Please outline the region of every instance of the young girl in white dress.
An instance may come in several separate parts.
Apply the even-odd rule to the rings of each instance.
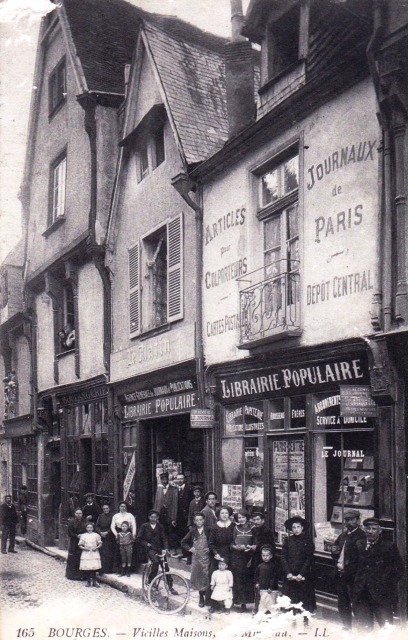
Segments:
[[[223,604],[225,613],[229,615],[232,605],[233,573],[227,568],[229,564],[224,560],[220,560],[218,563],[218,569],[212,573],[210,586],[212,591],[211,600]],[[210,613],[214,612],[216,609],[212,606],[210,609]]]
[[[80,570],[84,572],[87,578],[87,587],[100,587],[96,580],[96,571],[101,568],[101,561],[99,551],[99,549],[102,545],[102,540],[100,535],[94,531],[94,524],[90,521],[86,526],[86,533],[80,534],[78,545],[82,551],[80,561]]]

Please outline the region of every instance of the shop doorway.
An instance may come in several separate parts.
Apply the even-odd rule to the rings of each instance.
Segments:
[[[81,444],[80,458],[81,480],[81,486],[82,494],[83,495],[79,496],[81,506],[82,504],[83,497],[85,493],[92,491],[93,487],[92,476],[93,471],[94,463],[92,452],[92,442],[91,438],[83,438],[80,440]]]
[[[159,473],[163,470],[169,471],[170,481],[176,477],[177,473],[183,472],[186,476],[188,484],[199,484],[204,488],[204,439],[202,429],[190,429],[190,418],[189,414],[161,418],[156,420],[149,420],[144,423],[149,429],[150,437],[146,438],[147,443],[146,459],[150,461],[150,467],[147,471],[147,484],[148,508],[153,504]]]

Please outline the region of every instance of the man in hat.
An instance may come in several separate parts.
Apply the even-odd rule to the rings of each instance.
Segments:
[[[194,496],[190,503],[189,508],[188,517],[188,521],[187,523],[189,528],[193,527],[194,523],[194,518],[195,514],[200,513],[204,509],[205,505],[205,501],[203,495],[203,491],[201,486],[197,485],[193,487],[193,494]]]
[[[201,512],[204,516],[204,526],[208,528],[212,527],[216,524],[217,520],[216,510],[215,510],[217,502],[217,494],[212,491],[208,491],[204,497],[205,501],[205,505]]]
[[[189,512],[189,508],[192,496],[191,486],[187,484],[186,477],[183,473],[179,473],[176,478],[178,494],[177,517],[177,528],[176,532],[177,538],[177,550],[174,556],[180,559],[183,555],[181,547],[181,541],[186,534],[188,529],[187,525]]]
[[[169,475],[166,471],[160,474],[160,483],[157,488],[153,509],[159,513],[159,522],[163,527],[169,543],[171,553],[175,553],[177,545],[177,536],[176,532],[177,522],[178,498],[178,491],[176,487],[169,484]]]
[[[338,598],[338,609],[344,630],[352,628],[352,597],[354,584],[354,580],[357,569],[358,561],[358,555],[356,547],[357,541],[361,540],[365,543],[366,535],[359,525],[360,515],[360,511],[353,509],[349,509],[344,512],[344,522],[345,530],[339,535],[331,549],[331,553],[336,565],[336,582]]]
[[[2,528],[1,547],[1,554],[7,554],[7,539],[9,539],[9,544],[8,553],[17,553],[15,550],[15,544],[16,528],[18,521],[18,515],[15,507],[12,501],[12,495],[6,495],[4,503],[1,505],[0,514],[0,523]]]
[[[265,525],[265,516],[262,512],[258,511],[252,513],[252,520],[254,523],[252,547],[254,552],[253,559],[253,566],[256,568],[262,561],[261,549],[264,545],[268,545],[273,549],[273,554],[275,556],[276,548],[273,531]]]
[[[95,524],[101,512],[99,506],[95,503],[94,498],[94,494],[90,492],[84,495],[86,502],[82,509],[83,513],[83,517],[87,519],[88,522],[92,522]]]
[[[353,610],[358,626],[371,630],[375,619],[382,628],[386,623],[392,624],[394,606],[397,600],[397,590],[398,582],[402,577],[404,569],[402,560],[397,547],[392,541],[383,539],[380,521],[373,516],[364,520],[363,524],[366,534],[366,540],[357,541],[356,546],[358,557],[358,565],[354,580],[353,603]]]

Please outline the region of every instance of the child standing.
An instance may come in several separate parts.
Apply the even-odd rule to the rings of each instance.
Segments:
[[[277,590],[278,582],[277,567],[273,557],[273,550],[271,545],[263,545],[261,548],[261,555],[262,561],[257,567],[255,571],[255,588],[256,594],[255,601],[254,614],[259,612],[264,613],[271,613],[272,607],[275,603],[273,597],[272,592]]]
[[[119,531],[117,541],[119,545],[119,549],[121,558],[121,565],[122,567],[120,575],[129,577],[131,574],[131,564],[132,560],[133,546],[134,538],[130,530],[128,521],[123,521],[121,525],[121,530]]]
[[[86,526],[86,532],[80,535],[78,545],[82,551],[81,553],[79,569],[85,573],[87,577],[87,587],[93,586],[99,588],[99,585],[96,580],[96,571],[101,568],[101,563],[99,549],[102,545],[102,540],[100,535],[94,531],[94,525],[92,522],[88,522]]]
[[[212,591],[211,598],[215,605],[218,601],[224,605],[225,613],[229,615],[232,605],[232,598],[233,576],[232,572],[227,568],[229,564],[224,560],[220,560],[218,563],[218,570],[216,570],[212,573],[210,587]],[[208,612],[212,613],[216,611],[216,606],[211,606]]]

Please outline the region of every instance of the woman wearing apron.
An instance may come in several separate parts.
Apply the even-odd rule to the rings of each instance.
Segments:
[[[191,578],[191,586],[193,590],[199,590],[199,606],[204,608],[205,602],[205,593],[209,586],[209,548],[208,544],[209,534],[209,529],[204,526],[204,516],[199,513],[194,515],[194,525],[181,542],[182,551],[192,553]]]

